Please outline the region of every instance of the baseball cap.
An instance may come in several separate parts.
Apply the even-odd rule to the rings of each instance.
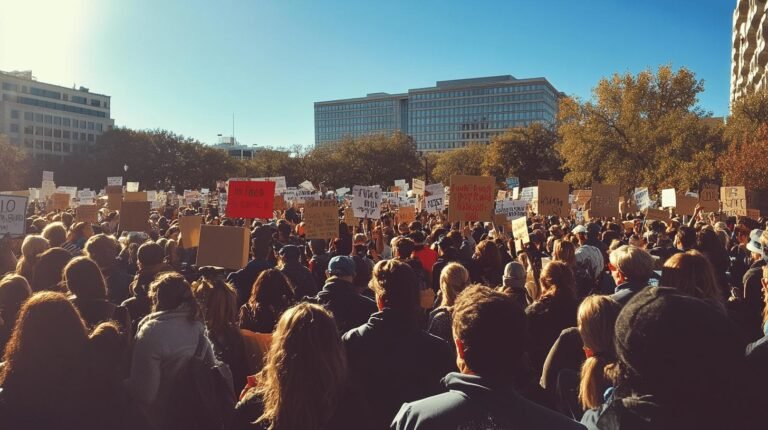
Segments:
[[[587,228],[583,225],[577,225],[572,231],[572,233],[577,234],[586,234],[587,232]]]
[[[512,261],[506,265],[504,272],[503,280],[503,284],[505,287],[516,288],[524,288],[526,280],[526,272],[524,267],[521,263],[516,261]]]
[[[763,230],[757,229],[753,229],[750,233],[750,237],[746,247],[749,251],[765,256],[762,244],[760,243],[760,239],[763,234]]]
[[[280,249],[279,254],[280,256],[288,260],[298,260],[300,256],[301,252],[300,248],[295,245],[285,245]]]
[[[350,256],[342,256],[333,257],[330,261],[328,267],[328,271],[330,275],[343,276],[355,276],[356,272],[355,267],[355,262]]]

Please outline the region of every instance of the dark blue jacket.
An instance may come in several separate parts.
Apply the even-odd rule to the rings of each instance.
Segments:
[[[616,287],[615,293],[609,296],[618,302],[623,306],[627,304],[632,297],[638,292],[647,286],[647,283],[641,283],[630,281],[621,284]]]
[[[392,424],[391,429],[403,430],[486,429],[510,430],[515,429],[535,430],[584,429],[582,425],[564,416],[521,397],[511,386],[496,387],[481,376],[456,373],[450,373],[442,381],[448,392],[403,405]]]
[[[409,318],[391,309],[386,309],[372,315],[367,323],[346,333],[342,338],[347,351],[350,377],[354,385],[364,396],[371,409],[373,429],[387,428],[403,403],[418,400],[441,392],[440,380],[447,373],[456,369],[447,343],[440,339],[420,329],[417,318]]]
[[[357,293],[356,289],[351,283],[336,277],[330,277],[321,291],[314,297],[307,297],[306,301],[321,305],[332,313],[339,329],[342,334],[351,329],[359,326],[365,323],[372,314],[376,313],[378,309],[374,301]]]
[[[246,303],[250,296],[253,284],[262,271],[274,268],[274,264],[272,262],[265,260],[251,260],[243,269],[229,274],[227,281],[233,284],[237,291],[238,295],[238,307],[239,307]]]

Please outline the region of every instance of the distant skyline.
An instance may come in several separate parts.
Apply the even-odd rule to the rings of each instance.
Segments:
[[[650,0],[639,2],[620,0],[566,1],[438,1],[434,0],[373,2],[358,1],[224,0],[214,2],[202,0],[50,0],[0,1],[0,71],[29,70],[41,81],[69,87],[75,84],[112,97],[112,115],[118,126],[142,129],[162,128],[212,144],[219,134],[231,135],[233,112],[236,138],[242,143],[271,146],[314,145],[313,102],[357,97],[376,92],[394,93],[434,85],[435,81],[510,74],[518,78],[544,77],[566,94],[588,99],[599,79],[615,73],[636,72],[664,64],[690,68],[705,85],[699,105],[716,116],[728,115],[732,13],[736,0]]]

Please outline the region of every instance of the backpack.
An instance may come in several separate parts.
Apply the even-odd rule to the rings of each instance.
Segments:
[[[228,425],[233,414],[236,398],[234,391],[232,373],[226,364],[215,359],[210,363],[205,356],[205,347],[206,339],[205,334],[201,332],[195,353],[180,370],[170,397],[171,407],[171,416],[169,422],[174,428],[195,429],[222,429]]]

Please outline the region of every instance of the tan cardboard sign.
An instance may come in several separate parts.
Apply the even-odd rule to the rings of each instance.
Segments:
[[[746,189],[742,186],[729,186],[727,187],[721,187],[720,192],[720,196],[722,204],[722,211],[729,216],[747,216],[747,206]]]
[[[455,175],[451,177],[450,191],[451,193],[451,203],[448,210],[448,217],[450,222],[465,221],[493,221],[493,216],[495,205],[494,195],[495,183],[495,179],[490,176],[481,176]]]
[[[338,204],[333,198],[328,200],[310,200],[305,203],[304,214],[304,228],[306,239],[322,239],[326,240],[338,237],[339,233],[339,225]]]
[[[594,183],[593,182],[590,205],[590,216],[595,218],[600,217],[613,217],[617,218],[620,216],[619,211],[619,201],[620,191],[618,185],[613,185]]]
[[[85,222],[93,224],[98,223],[98,206],[94,204],[95,205],[82,205],[78,206],[75,210],[75,220],[78,222]]]
[[[544,215],[567,216],[570,211],[570,207],[568,203],[569,199],[569,189],[568,184],[561,182],[554,181],[538,180],[538,201],[537,214]]]
[[[199,246],[200,238],[200,234],[203,217],[198,215],[192,216],[183,216],[179,218],[179,224],[182,240],[182,244],[185,249],[197,247]]]
[[[150,202],[146,201],[124,201],[121,206],[120,213],[120,230],[125,231],[149,232],[149,226]]]
[[[247,228],[241,227],[215,226],[211,225],[201,225],[200,239],[196,263],[197,267],[208,266],[214,266],[221,267],[232,270],[238,270],[244,267],[248,261],[250,238],[250,232]]]

